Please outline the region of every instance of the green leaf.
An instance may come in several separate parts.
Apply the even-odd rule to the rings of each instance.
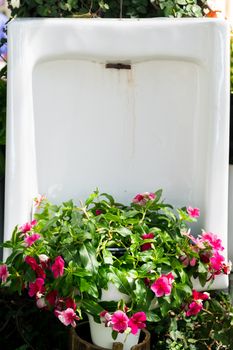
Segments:
[[[157,322],[161,321],[161,319],[154,311],[146,310],[146,317],[148,322]]]
[[[156,198],[155,199],[156,202],[160,202],[159,201],[162,195],[163,190],[161,189],[160,189],[156,191],[155,194]]]
[[[176,3],[179,5],[186,5],[187,3],[187,1],[185,0],[176,0]]]
[[[99,193],[100,192],[96,191],[93,193],[86,199],[85,204],[87,206],[91,204],[91,202],[92,204],[94,200],[98,197]]]
[[[132,287],[128,281],[126,275],[126,274],[123,270],[119,270],[116,268],[112,266],[110,266],[109,270],[111,271],[110,276],[111,280],[116,286],[119,290],[121,292],[125,294],[130,295],[133,293]]]
[[[198,272],[201,273],[207,273],[208,269],[205,264],[204,264],[200,261],[199,260],[198,268]]]
[[[103,251],[103,258],[105,263],[108,264],[112,265],[113,263],[113,257],[110,251],[105,249]]]
[[[129,228],[123,227],[121,227],[116,230],[115,231],[120,234],[120,235],[124,237],[129,236],[132,234],[131,230],[127,229]]]
[[[118,332],[113,330],[112,332],[112,336],[113,340],[116,340],[118,335]]]
[[[80,283],[79,287],[81,292],[87,292],[87,293],[95,298],[98,298],[99,294],[98,289],[95,283],[96,282],[88,281],[84,278],[80,278]]]
[[[96,258],[96,251],[95,249],[90,242],[84,242],[79,251],[80,259],[83,266],[85,268],[89,271],[90,271],[94,274],[97,273],[98,268],[99,264]]]
[[[90,300],[83,299],[81,302],[81,307],[84,311],[93,315],[98,315],[104,310],[97,302]]]

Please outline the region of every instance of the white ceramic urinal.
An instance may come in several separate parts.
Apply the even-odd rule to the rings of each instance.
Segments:
[[[54,202],[72,198],[76,200],[84,198],[97,187],[102,191],[111,193],[120,201],[129,201],[136,193],[163,188],[166,200],[178,206],[190,205],[201,207],[200,227],[220,235],[226,248],[227,242],[228,158],[228,111],[229,79],[228,28],[224,20],[202,19],[84,20],[70,19],[25,19],[12,21],[9,26],[9,70],[7,156],[5,226],[5,239],[10,237],[14,225],[21,224],[30,219],[33,198],[37,193],[45,194]],[[215,282],[214,289],[227,287],[227,277],[223,276]]]

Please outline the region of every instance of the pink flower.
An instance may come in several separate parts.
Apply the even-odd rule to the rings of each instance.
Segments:
[[[58,291],[56,290],[54,290],[50,292],[45,296],[47,297],[45,297],[48,303],[52,306],[53,306],[57,303]]]
[[[40,195],[40,194],[35,198],[34,199],[34,206],[39,208],[41,204],[46,198],[46,196],[44,195]]]
[[[67,326],[70,325],[73,327],[76,327],[76,323],[75,320],[79,320],[79,318],[76,314],[72,308],[67,308],[66,310],[62,311],[55,310],[58,318],[63,324]]]
[[[187,209],[187,211],[190,217],[193,218],[198,218],[200,215],[200,209],[198,208],[192,208],[190,205]]]
[[[185,268],[186,267],[189,265],[190,261],[188,257],[189,256],[183,255],[182,254],[179,258],[179,259]]]
[[[193,267],[194,266],[196,265],[196,258],[191,258],[191,259],[186,255],[181,255],[179,259],[182,263],[184,267],[190,266],[189,265]]]
[[[162,274],[151,286],[151,289],[155,294],[157,297],[161,297],[165,295],[169,295],[171,294],[172,286],[172,282],[174,281],[174,277],[172,273],[170,273],[166,275]]]
[[[227,264],[223,263],[222,265],[223,273],[227,275],[231,273],[232,265],[231,261],[230,260]]]
[[[32,233],[34,234],[28,235],[27,232],[24,239],[24,243],[25,242],[27,247],[31,246],[33,243],[39,239],[40,239],[41,236],[37,233]]]
[[[208,300],[210,297],[209,293],[205,292],[201,293],[203,292],[199,292],[195,290],[194,291],[193,289],[192,294],[194,301],[201,300]]]
[[[42,293],[43,294],[45,290],[44,287],[44,279],[41,278],[37,278],[35,282],[30,282],[29,285],[29,293],[28,293],[30,297],[32,297],[38,293]]]
[[[145,192],[141,194],[138,194],[134,197],[132,201],[133,201],[133,203],[143,206],[144,205],[150,200],[152,201],[153,200],[157,197],[156,196],[154,193]]]
[[[211,253],[209,252],[205,252],[200,254],[200,259],[202,262],[207,264],[208,263],[209,263],[211,255]]]
[[[9,275],[8,269],[6,264],[2,264],[4,265],[0,265],[0,278],[1,278],[3,283],[5,283]]]
[[[96,209],[95,214],[97,216],[101,215],[102,213],[103,212],[99,209]]]
[[[31,230],[37,223],[37,222],[38,221],[34,220],[30,222],[28,222],[22,225],[19,229],[22,233],[25,233]]]
[[[36,260],[34,260],[36,259],[30,256],[26,256],[25,258],[25,262],[35,271],[38,267],[39,266]]]
[[[143,312],[136,312],[129,320],[128,325],[131,329],[131,333],[135,335],[136,333],[137,335],[138,329],[140,329],[145,328],[146,326],[145,321],[146,323],[146,314]]]
[[[55,261],[51,268],[52,272],[53,272],[54,278],[58,278],[58,277],[63,275],[64,273],[64,261],[62,257],[60,256],[59,256],[55,258]]]
[[[221,250],[220,251],[224,250],[224,246],[223,248],[221,239],[218,238],[218,236],[210,232],[203,232],[202,235],[202,241],[207,242],[208,242],[211,247],[215,250],[217,251]]]
[[[151,244],[149,241],[148,243],[144,243],[141,247],[141,250],[144,251],[151,249]],[[154,238],[154,234],[152,233],[147,233],[149,234],[144,234],[141,236],[143,240],[148,239],[152,239]]]
[[[103,311],[102,311],[99,315],[106,327],[111,327],[112,325],[111,321],[112,317],[111,314],[107,313],[109,312],[105,310]]]
[[[194,315],[196,315],[202,310],[203,306],[201,302],[193,301],[193,302],[189,304],[188,309],[186,312],[186,316],[189,316],[187,317]]]
[[[65,304],[67,308],[73,308],[71,309],[76,310],[77,307],[75,302],[72,298],[68,298],[65,300]]]
[[[192,265],[192,267],[195,266],[197,261],[196,258],[193,257],[190,261],[189,263],[191,267]]]
[[[40,277],[44,279],[46,278],[46,274],[42,267],[40,266],[38,266],[35,271],[38,278],[39,277]]]
[[[111,318],[112,328],[112,329],[121,333],[122,333],[126,330],[128,326],[128,322],[129,320],[126,314],[122,311],[119,310],[115,312],[114,313]]]
[[[216,271],[220,271],[222,269],[223,265],[224,264],[222,264],[224,260],[225,260],[223,256],[221,255],[216,251],[212,257],[210,259],[210,268]]]

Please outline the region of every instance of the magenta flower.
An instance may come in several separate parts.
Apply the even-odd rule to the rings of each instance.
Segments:
[[[232,265],[231,261],[230,260],[227,264],[223,263],[222,267],[223,271],[223,273],[227,275],[231,273]]]
[[[154,234],[153,233],[149,233],[148,234],[144,234],[140,237],[144,240],[147,239],[152,239],[154,238]],[[141,250],[144,251],[151,249],[151,244],[149,241],[148,243],[144,243],[141,247]]]
[[[194,291],[193,289],[192,294],[194,301],[201,300],[208,300],[210,297],[209,293],[205,292],[201,293],[203,292],[199,292],[195,290]]]
[[[217,252],[215,252],[213,256],[210,259],[210,268],[216,271],[220,271],[222,269],[224,260],[225,260],[224,257]]]
[[[51,268],[52,272],[53,272],[54,278],[58,278],[58,277],[63,275],[64,273],[64,261],[62,257],[60,256],[59,256],[55,258],[55,261]]]
[[[34,220],[30,222],[28,222],[24,224],[19,228],[22,233],[25,233],[31,230],[37,223],[37,222],[38,221]]]
[[[135,335],[137,334],[138,330],[146,327],[146,314],[143,312],[136,312],[129,320],[128,325],[131,329],[131,333]]]
[[[50,292],[45,296],[47,297],[45,297],[47,301],[51,306],[55,306],[57,304],[58,298],[58,291],[56,290],[54,290]]]
[[[30,235],[28,235],[27,232],[24,239],[24,243],[25,242],[27,247],[31,246],[31,245],[41,237],[40,234],[36,233],[34,233]]]
[[[73,327],[76,327],[76,323],[75,320],[79,320],[79,318],[76,314],[72,308],[67,308],[66,310],[62,311],[60,311],[56,310],[56,314],[58,318],[63,324],[67,326],[70,325]]]
[[[26,256],[25,258],[25,262],[35,271],[38,267],[39,266],[35,258],[34,258],[30,256]]]
[[[193,302],[189,304],[188,309],[186,312],[186,316],[189,316],[187,317],[194,315],[196,315],[202,310],[203,306],[201,302],[193,301]]]
[[[26,256],[25,258],[25,262],[36,272],[38,278],[39,277],[40,277],[44,279],[46,278],[46,275],[42,267],[37,263],[36,259],[30,256]]]
[[[103,311],[102,311],[99,315],[106,327],[111,327],[112,325],[111,321],[112,317],[110,313],[107,313],[109,312],[105,310]]]
[[[112,328],[114,330],[118,332],[122,333],[126,330],[128,326],[128,322],[129,320],[126,314],[122,311],[119,310],[115,312],[114,313],[111,318]]]
[[[0,265],[0,278],[1,278],[3,283],[5,283],[9,275],[8,269],[6,264],[2,264],[4,265]]]
[[[172,282],[174,281],[174,277],[172,273],[170,273],[166,275],[162,274],[151,286],[151,289],[155,294],[157,297],[161,297],[165,295],[167,295],[166,296],[171,294],[172,286]]]
[[[146,204],[148,201],[153,200],[157,197],[156,196],[154,193],[145,192],[141,194],[138,194],[134,197],[132,201],[133,201],[133,203],[137,204],[142,206]]]
[[[97,216],[101,215],[102,213],[103,212],[99,209],[96,209],[95,214]]]
[[[223,248],[221,239],[218,238],[218,236],[210,232],[203,232],[202,235],[202,241],[207,242],[208,242],[211,247],[215,250],[217,251],[221,250],[220,251],[224,250],[224,246]]]
[[[73,308],[71,309],[76,310],[77,306],[74,300],[75,299],[69,298],[68,297],[65,301],[65,304],[67,308]]]
[[[191,218],[198,218],[200,215],[200,209],[198,208],[192,208],[190,205],[187,209],[187,212]]]
[[[42,267],[40,266],[38,266],[35,271],[38,278],[39,277],[40,277],[44,279],[46,278],[46,274]]]
[[[45,290],[44,285],[44,279],[40,278],[37,278],[35,282],[30,282],[29,285],[29,293],[28,293],[30,297],[32,297],[38,293],[39,293],[43,294]]]

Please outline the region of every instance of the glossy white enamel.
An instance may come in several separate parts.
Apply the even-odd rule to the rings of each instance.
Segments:
[[[228,95],[229,88],[228,27],[224,21],[209,19],[156,19],[128,20],[27,19],[13,21],[9,26],[9,77],[6,194],[5,239],[10,237],[13,227],[30,219],[33,197],[38,193],[45,194],[56,203],[66,199],[83,199],[97,187],[102,191],[112,193],[120,201],[129,201],[136,193],[163,188],[166,200],[178,206],[190,205],[201,207],[201,217],[197,231],[204,228],[220,235],[227,247],[228,151],[228,124],[229,120]],[[106,69],[106,63],[131,64],[131,69]],[[217,287],[227,287],[227,278],[223,277],[216,282]]]

